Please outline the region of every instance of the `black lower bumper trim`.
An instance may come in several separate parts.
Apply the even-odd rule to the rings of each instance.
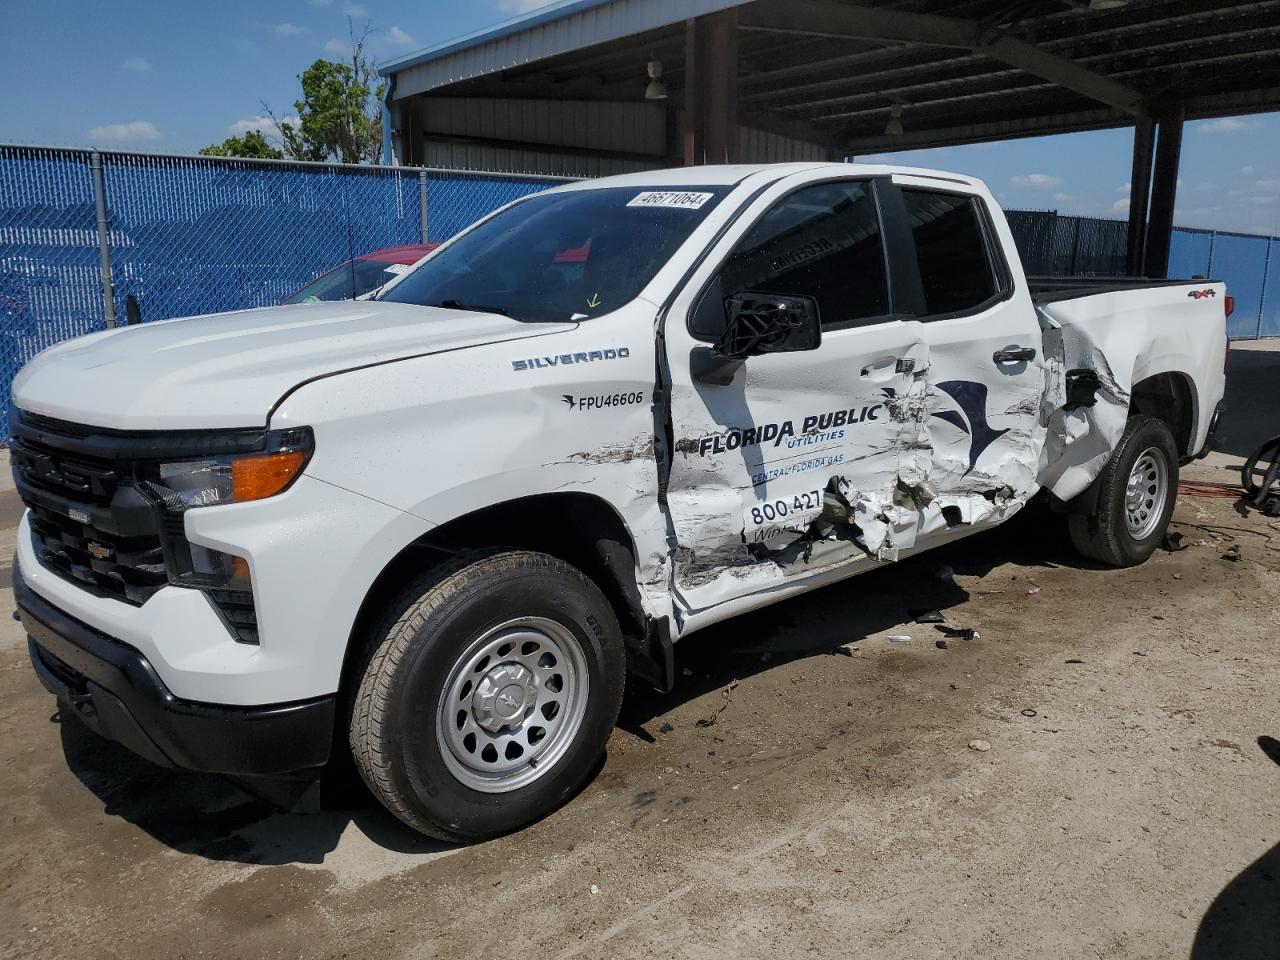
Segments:
[[[1218,401],[1211,419],[1206,435],[1205,443],[1194,459],[1202,459],[1219,448],[1219,431],[1226,399]]]
[[[317,772],[330,759],[336,704],[334,696],[286,704],[248,707],[215,705],[179,699],[173,695],[141,652],[67,615],[38,595],[25,583],[15,565],[14,592],[18,612],[29,636],[29,650],[34,668],[43,685],[97,733],[158,764],[197,771],[244,777],[299,776]]]

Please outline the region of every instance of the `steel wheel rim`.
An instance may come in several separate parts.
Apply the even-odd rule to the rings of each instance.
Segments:
[[[1168,466],[1164,453],[1156,447],[1148,447],[1141,452],[1131,470],[1126,486],[1125,509],[1126,524],[1131,535],[1137,540],[1143,540],[1152,535],[1160,524],[1168,496]]]
[[[551,769],[571,745],[585,717],[589,680],[582,646],[571,630],[556,621],[539,617],[523,617],[492,627],[471,643],[450,672],[443,689],[437,713],[437,734],[442,757],[451,774],[463,785],[481,792],[502,794],[528,785]]]

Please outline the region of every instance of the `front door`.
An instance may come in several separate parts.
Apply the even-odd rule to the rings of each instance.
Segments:
[[[901,506],[899,470],[904,450],[919,449],[928,354],[921,323],[895,318],[873,180],[830,180],[797,186],[794,178],[783,181],[758,199],[715,249],[669,310],[666,332],[674,454],[665,503],[675,545],[671,582],[683,620],[750,593],[764,595],[826,570],[874,557],[887,560],[912,543],[918,524],[913,505]],[[758,355],[708,375],[708,346],[724,328],[726,298],[745,292],[810,296],[816,300],[822,325],[822,344],[814,351]]]

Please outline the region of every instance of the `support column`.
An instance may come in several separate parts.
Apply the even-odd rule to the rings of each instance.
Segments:
[[[704,80],[702,73],[703,60],[700,40],[702,32],[697,19],[690,18],[685,21],[684,105],[681,117],[682,154],[684,166],[691,166],[703,162],[704,144],[704,121],[702,105],[705,101]]]
[[[737,152],[737,14],[735,8],[707,16],[707,69],[705,79],[707,90],[707,114],[705,162],[714,164],[734,162]]]
[[[1151,173],[1155,136],[1155,123],[1147,118],[1140,118],[1135,125],[1130,190],[1126,255],[1126,272],[1133,277],[1142,274],[1151,181]]]
[[[732,9],[686,21],[684,95],[684,109],[682,118],[683,158],[685,165],[732,162],[737,152],[737,13]]]
[[[1168,261],[1171,241],[1183,126],[1183,108],[1179,104],[1176,109],[1159,121],[1151,193],[1149,221],[1147,226],[1144,256],[1144,275],[1153,278],[1167,277]]]

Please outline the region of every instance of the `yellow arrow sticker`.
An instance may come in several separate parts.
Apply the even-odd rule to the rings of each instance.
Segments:
[[[598,293],[595,293],[587,302],[588,308],[594,308],[599,306],[600,304]]]

